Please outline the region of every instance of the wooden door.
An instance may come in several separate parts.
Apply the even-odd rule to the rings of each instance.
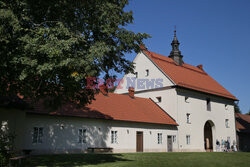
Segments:
[[[143,152],[143,132],[141,132],[137,131],[136,138],[136,151],[139,152]]]
[[[167,148],[168,152],[172,152],[173,150],[173,145],[172,136],[167,136]]]

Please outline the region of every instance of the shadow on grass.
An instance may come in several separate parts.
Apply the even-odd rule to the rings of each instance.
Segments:
[[[31,167],[38,166],[45,166],[49,167],[60,166],[76,166],[91,165],[95,165],[103,163],[107,163],[121,161],[130,161],[132,160],[124,159],[122,154],[59,154],[57,155],[44,155],[34,156],[30,157],[23,161],[22,166],[33,166]]]

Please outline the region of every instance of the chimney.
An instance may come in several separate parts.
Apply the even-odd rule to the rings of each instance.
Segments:
[[[205,71],[203,69],[203,65],[202,64],[197,66],[197,67],[203,71]]]
[[[133,87],[129,87],[128,92],[129,92],[129,96],[132,98],[134,98],[134,88]]]
[[[108,92],[106,90],[107,87],[103,84],[104,85],[100,85],[99,88],[102,94],[106,96],[107,94],[108,96]]]

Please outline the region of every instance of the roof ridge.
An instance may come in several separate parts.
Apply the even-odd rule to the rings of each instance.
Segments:
[[[165,60],[161,58],[151,55],[151,57],[152,57],[159,60],[172,64],[176,65],[177,66],[187,69],[192,71],[197,72],[204,75],[208,75],[204,70],[203,72],[192,69],[188,67],[180,66],[175,62],[171,62],[167,60]],[[157,53],[155,53],[166,58],[169,58],[163,55],[161,55]],[[196,68],[198,68],[190,64],[184,63],[185,64],[192,66]],[[152,51],[147,51],[150,52]]]
[[[207,73],[203,70],[196,66],[195,66],[185,63],[181,66],[177,65],[174,60],[170,58],[160,54],[147,50],[143,50],[143,53],[150,58],[153,63],[176,85],[182,87],[184,87],[198,91],[216,95],[219,96],[234,100],[234,101],[238,101],[238,99],[225,88],[214,79]],[[183,68],[178,68],[178,67],[182,67]],[[200,82],[200,80],[202,81],[204,82]]]
[[[179,126],[179,125],[176,121],[171,115],[166,112],[168,111],[166,111],[154,101],[150,98],[148,99],[153,103],[159,108],[160,108],[163,113],[164,111],[164,114],[168,115],[170,118],[174,120],[177,126]]]
[[[110,92],[107,93],[110,94],[123,96],[125,96],[129,97],[129,95],[125,94],[121,94]],[[136,98],[146,100],[151,100],[148,98],[142,97],[138,97],[136,95],[134,99],[138,99]],[[108,96],[107,95],[107,97],[108,97]]]
[[[227,94],[215,91],[208,89],[203,88],[195,86],[181,82],[178,82],[178,84],[182,85],[186,85],[191,87],[200,89],[213,92],[226,96],[235,98],[235,97],[229,94]]]

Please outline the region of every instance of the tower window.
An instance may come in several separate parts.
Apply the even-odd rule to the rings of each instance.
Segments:
[[[207,107],[207,111],[211,111],[211,102],[210,98],[207,98],[206,103]]]
[[[150,70],[146,69],[146,76],[149,76],[149,71]]]
[[[175,50],[179,49],[178,48],[177,44],[175,44],[174,47]]]

